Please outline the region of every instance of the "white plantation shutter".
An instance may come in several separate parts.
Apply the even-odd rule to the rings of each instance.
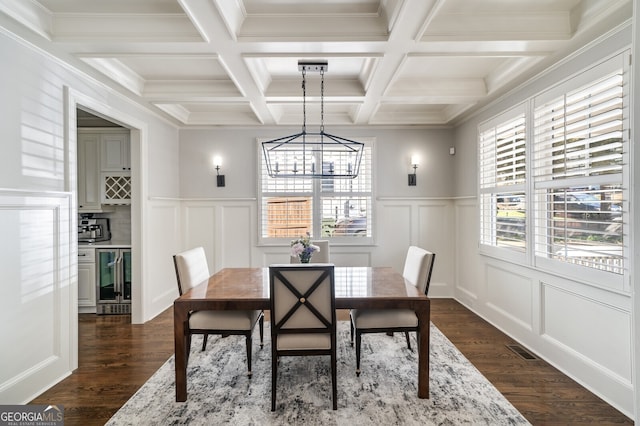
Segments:
[[[518,107],[482,125],[479,130],[480,217],[481,223],[480,242],[485,245],[508,248],[524,252],[526,240],[525,192],[526,166],[526,136],[525,115],[523,107]]]
[[[480,248],[484,253],[574,277],[624,291],[630,291],[628,234],[629,174],[629,52],[623,52],[580,73],[530,98],[521,106],[505,112],[480,125],[478,129],[478,160],[480,232]]]
[[[535,182],[542,182],[574,177],[622,173],[623,79],[621,68],[618,72],[579,90],[559,97],[552,101],[535,107]]]
[[[625,271],[625,243],[627,192],[623,188],[626,152],[628,144],[626,123],[628,119],[625,54],[618,56],[587,71],[574,81],[570,80],[551,91],[534,98],[534,159],[533,168],[535,203],[535,252],[537,263],[543,265],[549,260],[568,264],[570,268],[584,267],[595,270],[622,276]]]

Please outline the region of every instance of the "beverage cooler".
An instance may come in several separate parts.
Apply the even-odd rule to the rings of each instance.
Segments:
[[[113,248],[107,249],[101,248],[96,250],[96,257],[97,275],[96,284],[97,288],[96,295],[96,310],[97,314],[131,314],[131,292],[132,284],[131,261],[131,248]]]

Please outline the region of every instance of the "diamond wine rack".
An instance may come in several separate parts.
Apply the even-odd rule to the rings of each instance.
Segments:
[[[129,204],[131,201],[131,175],[127,173],[128,174],[103,174],[103,203],[108,204]]]

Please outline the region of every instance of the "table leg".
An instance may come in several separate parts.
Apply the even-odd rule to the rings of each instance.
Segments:
[[[174,303],[174,334],[175,356],[175,372],[176,394],[176,402],[184,402],[187,398],[187,381],[186,377],[187,361],[187,347],[185,332],[185,323],[187,320],[187,310],[183,309],[180,304]]]
[[[418,397],[424,399],[429,399],[429,379],[430,327],[430,301],[428,300],[419,303],[416,312],[419,322],[419,337],[418,378]]]

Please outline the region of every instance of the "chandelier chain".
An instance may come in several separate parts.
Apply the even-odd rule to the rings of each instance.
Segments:
[[[320,69],[321,81],[321,121],[320,130],[321,134],[324,133],[324,69]]]
[[[303,121],[302,132],[305,133],[306,131],[306,71],[304,68],[302,71],[302,79],[303,101]]]

